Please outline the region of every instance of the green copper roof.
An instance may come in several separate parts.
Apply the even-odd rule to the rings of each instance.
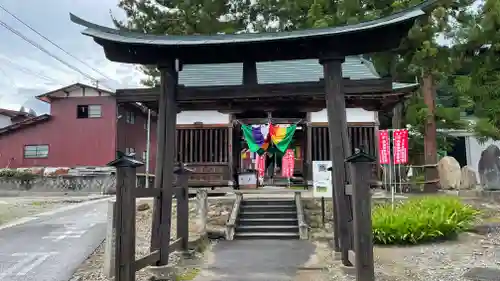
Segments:
[[[121,43],[173,46],[213,45],[243,43],[270,41],[287,40],[302,38],[352,33],[379,28],[380,27],[407,21],[412,20],[426,13],[419,6],[396,13],[386,17],[364,22],[358,24],[324,28],[319,28],[281,32],[250,33],[230,34],[202,35],[156,35],[113,29],[93,24],[82,19],[70,13],[71,21],[88,28],[82,32],[85,35],[104,40]]]
[[[427,0],[418,5],[385,17],[356,24],[322,28],[316,28],[283,32],[244,33],[238,34],[194,35],[156,35],[115,29],[97,25],[70,14],[71,21],[87,28],[81,33],[92,38],[103,47],[107,58],[112,61],[119,62],[145,64],[156,64],[170,60],[178,59],[187,64],[236,63],[250,58],[255,61],[270,61],[308,59],[316,59],[328,52],[343,56],[377,52],[393,49],[398,47],[402,38],[406,37],[409,30],[417,19],[427,13],[427,9],[439,0]]]
[[[315,82],[323,78],[323,69],[317,60],[310,59],[306,60],[285,61],[263,62],[257,63],[257,68],[258,84],[265,84],[303,82]],[[242,63],[229,63],[226,64],[185,65],[179,76],[179,83],[188,86],[213,86],[236,85],[242,85],[242,79],[243,67]],[[374,79],[381,78],[370,61],[359,56],[348,56],[342,66],[343,77],[353,80]],[[393,83],[394,90],[414,85],[405,83]]]

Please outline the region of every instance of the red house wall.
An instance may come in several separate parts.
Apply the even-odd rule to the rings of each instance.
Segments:
[[[19,129],[11,133],[0,135],[0,167],[6,167],[9,163],[9,159],[14,158],[10,164],[10,168],[42,166],[57,167],[92,166],[104,166],[115,158],[116,144],[116,133],[117,121],[116,102],[113,96],[98,96],[94,97],[73,97],[53,100],[51,104],[51,117],[49,121]],[[86,104],[101,104],[102,118],[76,119],[77,106]],[[49,144],[48,158],[24,159],[24,145],[36,145]]]
[[[118,109],[119,115],[120,117],[117,123],[117,136],[118,134],[117,144],[118,150],[125,152],[127,148],[134,148],[136,152],[136,159],[146,162],[142,159],[144,150],[146,152],[147,142],[147,132],[146,128],[147,120],[147,114],[142,113],[138,108],[128,105],[121,105]],[[154,173],[156,161],[155,162],[156,152],[156,137],[157,133],[156,124],[156,120],[152,117],[151,123],[150,142],[150,159],[149,163],[150,165],[149,172],[150,174]],[[126,113],[127,111],[135,113],[135,124],[126,123]],[[144,173],[145,171],[146,165],[138,168],[137,173]]]

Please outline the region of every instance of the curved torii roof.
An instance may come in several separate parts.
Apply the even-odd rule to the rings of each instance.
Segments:
[[[284,32],[253,33],[222,35],[154,35],[120,30],[97,25],[70,14],[71,21],[87,28],[82,33],[93,38],[98,44],[102,46],[108,59],[116,62],[146,64],[157,64],[168,59],[176,58],[187,64],[224,63],[248,61],[261,61],[288,60],[319,58],[321,54],[327,52],[345,56],[370,53],[397,48],[417,18],[423,15],[438,0],[427,0],[421,4],[386,17],[351,25]]]

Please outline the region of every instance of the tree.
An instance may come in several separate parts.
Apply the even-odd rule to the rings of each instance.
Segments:
[[[113,17],[113,21],[118,28],[126,29],[146,33],[161,35],[167,34],[172,35],[213,34],[226,33],[230,34],[245,31],[248,27],[248,9],[246,9],[250,4],[250,0],[237,1],[217,0],[119,0],[119,7],[123,9],[127,17],[126,21],[120,21]],[[155,66],[142,66],[141,70],[149,77],[141,82],[148,86],[156,86],[159,82],[159,73]]]
[[[460,73],[455,77],[455,85],[458,91],[464,95],[461,101],[464,107],[478,119],[475,123],[474,128],[477,135],[480,141],[484,141],[488,139],[500,140],[500,76],[499,72],[500,66],[500,2],[495,0],[485,0],[478,8],[472,19],[468,21],[468,24],[457,37],[457,45],[461,47],[460,51],[464,54],[463,61],[463,66]]]
[[[436,107],[436,88],[440,81],[455,71],[458,65],[454,49],[441,42],[438,35],[445,37],[456,32],[455,30],[460,27],[461,23],[470,18],[468,7],[472,3],[468,0],[441,1],[430,9],[428,15],[420,19],[411,30],[399,49],[372,56],[378,70],[399,80],[413,82],[416,76],[422,88],[417,96],[407,104],[406,118],[424,139],[425,163],[433,166],[437,161],[437,123],[446,128],[464,126],[460,121],[460,108]],[[257,2],[263,15],[261,22],[268,23],[279,21],[277,30],[290,30],[317,27],[325,27],[348,23],[353,23],[388,15],[421,3],[421,0],[360,0],[356,1],[344,0],[331,1],[325,0],[293,1],[261,0]],[[437,169],[430,167],[426,172],[426,180],[430,182],[437,179]],[[435,188],[436,184],[428,184],[431,189]]]

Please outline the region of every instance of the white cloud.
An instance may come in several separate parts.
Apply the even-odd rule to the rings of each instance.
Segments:
[[[58,0],[30,1],[28,6],[25,1],[13,0],[3,0],[1,5],[55,43],[82,61],[103,73],[106,77],[100,75],[84,64],[66,54],[28,29],[5,12],[0,9],[0,20],[4,22],[58,57],[77,68],[87,75],[83,75],[69,68],[4,28],[0,26],[0,37],[3,41],[0,45],[0,107],[18,109],[22,104],[33,103],[34,96],[56,88],[76,82],[93,83],[87,76],[98,79],[104,88],[121,88],[138,86],[143,75],[136,66],[114,63],[107,60],[101,47],[96,44],[92,39],[81,34],[83,28],[69,21],[69,13],[72,12],[85,19],[101,25],[112,26],[110,11],[119,18],[123,16],[121,10],[117,8],[118,0]]]

